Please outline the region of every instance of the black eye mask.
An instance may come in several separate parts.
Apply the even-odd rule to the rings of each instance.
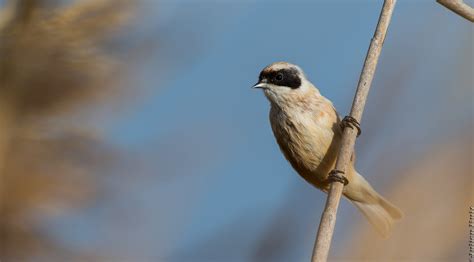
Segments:
[[[301,79],[299,75],[298,76],[298,71],[294,68],[285,68],[287,69],[282,69],[275,71],[262,71],[259,77],[259,81],[261,81],[265,79],[270,83],[279,86],[283,86],[288,87],[292,89],[296,89],[300,87],[301,85]]]

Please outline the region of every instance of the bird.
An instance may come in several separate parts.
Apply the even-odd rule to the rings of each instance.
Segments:
[[[297,173],[310,184],[327,193],[330,185],[328,178],[329,172],[334,169],[338,151],[341,145],[342,135],[341,121],[338,113],[330,100],[323,96],[320,92],[307,78],[304,72],[299,66],[286,62],[276,62],[267,66],[261,71],[257,82],[252,88],[261,89],[270,103],[270,109],[269,116],[271,128],[282,153]],[[355,205],[380,234],[384,239],[389,236],[395,221],[401,219],[403,215],[400,209],[376,192],[366,179],[356,171],[354,166],[355,160],[355,152],[353,154],[344,175],[349,182],[343,189],[343,195]]]

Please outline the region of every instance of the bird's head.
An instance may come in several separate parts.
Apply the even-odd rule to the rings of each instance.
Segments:
[[[264,68],[260,73],[258,82],[252,87],[260,89],[264,90],[265,95],[271,103],[281,106],[285,104],[291,104],[292,101],[301,99],[309,93],[319,92],[306,77],[301,68],[295,65],[285,62],[276,62]]]

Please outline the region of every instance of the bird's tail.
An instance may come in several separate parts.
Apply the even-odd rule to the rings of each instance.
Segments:
[[[348,188],[353,183],[352,187],[344,193],[363,214],[375,228],[384,238],[388,237],[395,221],[402,218],[402,212],[395,206],[376,192],[370,185],[360,174],[356,173],[355,178],[348,184]]]

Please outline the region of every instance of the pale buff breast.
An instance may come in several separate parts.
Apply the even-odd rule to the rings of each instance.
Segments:
[[[312,103],[310,107],[302,107],[282,108],[273,105],[270,111],[270,120],[273,132],[282,152],[293,167],[305,180],[321,189],[325,189],[327,183],[325,182],[328,172],[334,167],[336,156],[340,141],[340,135],[337,114],[332,106],[333,105],[322,97],[320,101]]]

